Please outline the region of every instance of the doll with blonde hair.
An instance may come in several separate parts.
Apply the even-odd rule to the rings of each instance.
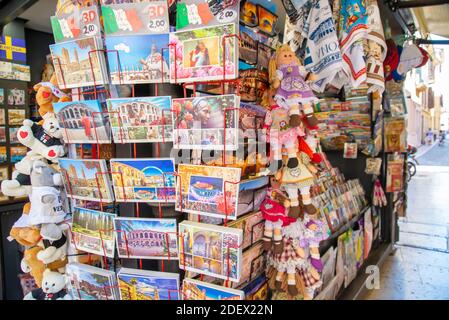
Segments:
[[[276,90],[275,99],[278,105],[288,110],[290,117],[290,126],[297,127],[301,124],[301,116],[305,117],[308,127],[313,128],[317,126],[317,120],[313,114],[313,105],[318,100],[306,81],[314,81],[317,77],[306,70],[296,55],[286,43],[278,48],[269,63],[269,77],[271,86]]]

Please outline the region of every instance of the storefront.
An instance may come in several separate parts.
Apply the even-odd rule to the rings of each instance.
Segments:
[[[381,266],[398,239],[397,217],[405,212],[407,143],[421,143],[423,131],[438,122],[421,103],[422,96],[403,85],[407,74],[428,64],[429,54],[403,26],[408,25],[411,10],[398,12],[377,0],[249,1],[102,1],[101,5],[84,6],[67,1],[54,1],[51,18],[47,18],[51,34],[26,29],[43,10],[41,1],[34,1],[20,13],[32,20],[15,19],[4,26],[0,49],[0,149],[2,177],[0,294],[4,299],[133,300],[305,300],[357,299],[366,288],[367,266]],[[53,291],[41,285],[46,278],[59,283],[63,275],[70,280]]]

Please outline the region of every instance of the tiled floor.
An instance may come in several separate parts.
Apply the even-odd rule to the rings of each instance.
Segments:
[[[449,143],[445,146],[433,148],[418,160],[427,166],[419,166],[416,176],[412,178],[408,190],[408,204],[407,217],[400,221],[400,240],[395,252],[387,258],[381,269],[380,289],[368,290],[362,299],[402,300],[406,299],[417,300],[426,299],[437,300],[449,300],[449,168],[440,165],[449,165]]]

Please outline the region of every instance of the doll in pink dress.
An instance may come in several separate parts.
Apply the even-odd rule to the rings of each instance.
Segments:
[[[269,64],[270,82],[272,86],[276,91],[275,99],[278,105],[288,110],[290,117],[290,126],[297,127],[301,124],[301,118],[304,117],[308,127],[315,128],[318,122],[313,113],[314,111],[313,106],[318,100],[309,86],[306,81],[314,81],[316,76],[307,72],[300,62],[296,55],[286,43],[279,48],[271,59]]]
[[[271,188],[268,190],[266,199],[261,203],[260,209],[263,214],[263,217],[265,221],[264,236],[263,238],[265,251],[270,251],[274,242],[274,254],[280,254],[283,250],[282,228],[297,220],[289,217],[287,208],[289,206],[288,199],[279,189],[280,185],[272,176],[271,181]]]
[[[288,158],[287,166],[290,168],[295,168],[298,164],[297,154],[298,150],[298,137],[303,137],[305,133],[301,126],[293,127],[290,124],[290,116],[288,110],[276,104],[274,97],[275,89],[270,89],[266,91],[263,103],[265,107],[269,108],[269,110],[266,114],[263,128],[267,133],[268,142],[270,143],[270,147],[271,155],[275,163],[275,165],[271,167],[274,172],[278,170],[282,167],[282,150],[283,146],[287,150]]]

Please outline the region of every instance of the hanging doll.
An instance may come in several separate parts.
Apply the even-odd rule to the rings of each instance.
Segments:
[[[260,210],[262,211],[265,222],[264,235],[263,239],[264,243],[263,247],[265,251],[270,251],[274,242],[274,254],[281,254],[283,249],[282,234],[282,228],[297,220],[296,219],[288,217],[287,212],[287,208],[289,205],[289,200],[280,190],[280,183],[276,181],[272,176],[271,178],[271,186],[268,190],[266,199],[261,203]]]
[[[318,171],[311,163],[310,157],[303,150],[299,150],[297,157],[298,161],[298,165],[292,169],[286,166],[282,167],[275,175],[276,179],[280,182],[290,198],[290,206],[288,215],[293,218],[303,218],[304,212],[310,215],[314,215],[316,213],[316,209],[311,201],[310,188],[314,183],[315,176],[313,175]],[[307,144],[299,144],[300,147],[304,148]],[[299,192],[301,195],[301,203],[299,197]]]
[[[300,240],[302,246],[309,246],[310,258],[309,256],[311,266],[318,272],[320,272],[323,270],[323,266],[319,250],[319,246],[320,242],[327,239],[328,235],[324,227],[324,223],[316,216],[305,215],[303,220],[304,230],[304,237]]]
[[[290,124],[290,118],[289,111],[285,108],[279,106],[274,99],[275,90],[272,87],[265,92],[265,96],[263,100],[263,105],[270,109],[266,114],[263,130],[267,130],[268,141],[270,144],[271,155],[275,163],[269,167],[273,173],[280,169],[282,166],[282,147],[286,148],[288,156],[287,166],[290,168],[295,168],[298,164],[297,153],[298,151],[297,138],[306,135],[301,126],[292,127]]]
[[[309,258],[309,248],[302,240],[306,233],[304,225],[298,220],[285,227],[282,232],[284,245],[282,254],[272,254],[269,258],[269,263],[273,268],[271,271],[271,279],[270,283],[272,288],[277,291],[282,291],[286,290],[289,296],[293,297],[301,293],[305,300],[309,300],[313,298],[314,293],[317,288],[321,287],[321,278],[317,270],[310,265]]]
[[[279,106],[288,110],[290,118],[289,123],[291,127],[298,127],[301,122],[301,115],[303,115],[308,127],[315,128],[318,122],[316,118],[313,114],[314,110],[313,107],[315,102],[318,100],[309,86],[305,81],[315,81],[316,75],[307,72],[295,54],[286,43],[276,50],[276,54],[270,59],[269,66],[269,76],[272,87],[276,90],[275,99]]]

